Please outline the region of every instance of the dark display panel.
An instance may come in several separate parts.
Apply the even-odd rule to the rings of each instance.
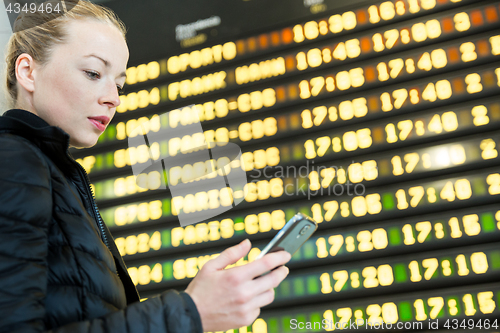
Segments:
[[[348,322],[344,330],[421,331],[498,329],[500,290],[500,158],[498,154],[500,119],[500,1],[428,0],[354,1],[347,4],[331,0],[216,1],[208,3],[191,0],[184,5],[155,3],[146,9],[156,14],[146,23],[122,11],[129,5],[107,2],[129,26],[131,55],[126,88],[115,118],[94,148],[72,152],[90,175],[102,217],[109,227],[143,298],[170,288],[183,289],[209,259],[247,237],[252,240],[253,250],[235,265],[251,262],[286,221],[299,211],[316,219],[320,228],[289,262],[290,275],[276,290],[275,302],[263,310],[254,325],[227,332],[315,332],[336,330]],[[171,168],[165,175],[155,170],[143,175],[148,188],[138,186],[131,167],[158,156],[182,156],[186,150],[212,141],[237,143],[241,149],[241,159],[229,165],[228,174],[242,167],[249,181],[242,189],[195,190],[201,182],[216,182],[226,175],[214,171],[225,161],[213,160]],[[147,147],[128,147],[134,128],[141,125],[151,134],[178,133],[199,119],[204,133],[168,137]],[[226,206],[243,197],[243,202],[222,214],[193,225],[180,226],[178,218]],[[183,183],[193,187],[193,195],[174,196],[161,179],[166,176],[170,182]],[[137,30],[151,38],[139,38]]]

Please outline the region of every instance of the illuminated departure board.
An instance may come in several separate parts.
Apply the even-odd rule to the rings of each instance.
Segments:
[[[105,4],[114,9],[129,27],[131,56],[124,93],[113,121],[93,148],[71,152],[88,172],[100,211],[143,299],[169,289],[183,290],[206,262],[225,249],[249,237],[253,249],[233,267],[253,261],[270,240],[297,211],[313,217],[319,224],[318,230],[290,260],[290,275],[275,290],[275,299],[251,326],[230,330],[224,333],[326,332],[335,330],[447,332],[500,331],[500,1],[476,0],[353,0],[346,2],[331,0],[216,0],[209,2],[186,0],[184,6],[171,4],[151,5],[148,22],[141,21],[123,10],[136,4],[111,0]],[[141,175],[147,186],[139,186],[132,169],[158,156],[181,157],[189,150],[211,142],[238,144],[242,156],[228,164],[225,158],[180,164],[162,172],[151,169]],[[206,191],[199,185],[204,182],[217,184],[243,168],[248,183],[240,188],[217,187]],[[134,129],[140,125],[150,137],[171,133],[147,146],[129,147],[128,140],[137,136]],[[226,212],[194,224],[180,226],[179,219],[213,213],[219,207],[227,207]],[[180,134],[196,122],[201,122],[202,133]],[[177,195],[172,188],[181,183],[193,194]]]

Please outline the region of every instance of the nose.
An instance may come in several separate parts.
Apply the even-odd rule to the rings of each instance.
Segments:
[[[106,87],[100,99],[100,104],[106,105],[111,108],[115,108],[119,106],[121,102],[119,96],[118,89],[117,91],[116,83],[112,82],[111,82],[107,84],[106,83]]]

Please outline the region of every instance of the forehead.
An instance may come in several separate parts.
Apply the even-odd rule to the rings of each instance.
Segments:
[[[128,60],[129,52],[124,38],[121,32],[117,28],[110,24],[91,19],[85,19],[81,20],[70,20],[65,26],[67,37],[66,43],[60,44],[62,53],[75,59],[83,58],[86,55],[93,53],[109,61],[112,68],[119,70],[123,70]]]

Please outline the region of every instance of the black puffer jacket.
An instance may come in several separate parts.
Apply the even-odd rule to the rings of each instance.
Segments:
[[[99,216],[88,185],[88,179],[83,169],[68,154],[69,136],[59,128],[50,126],[38,116],[23,110],[10,110],[0,117],[0,332],[82,332],[120,332],[176,332],[181,333],[202,332],[201,321],[195,305],[189,295],[183,292],[168,291],[148,300],[141,302],[120,255],[109,232]]]

